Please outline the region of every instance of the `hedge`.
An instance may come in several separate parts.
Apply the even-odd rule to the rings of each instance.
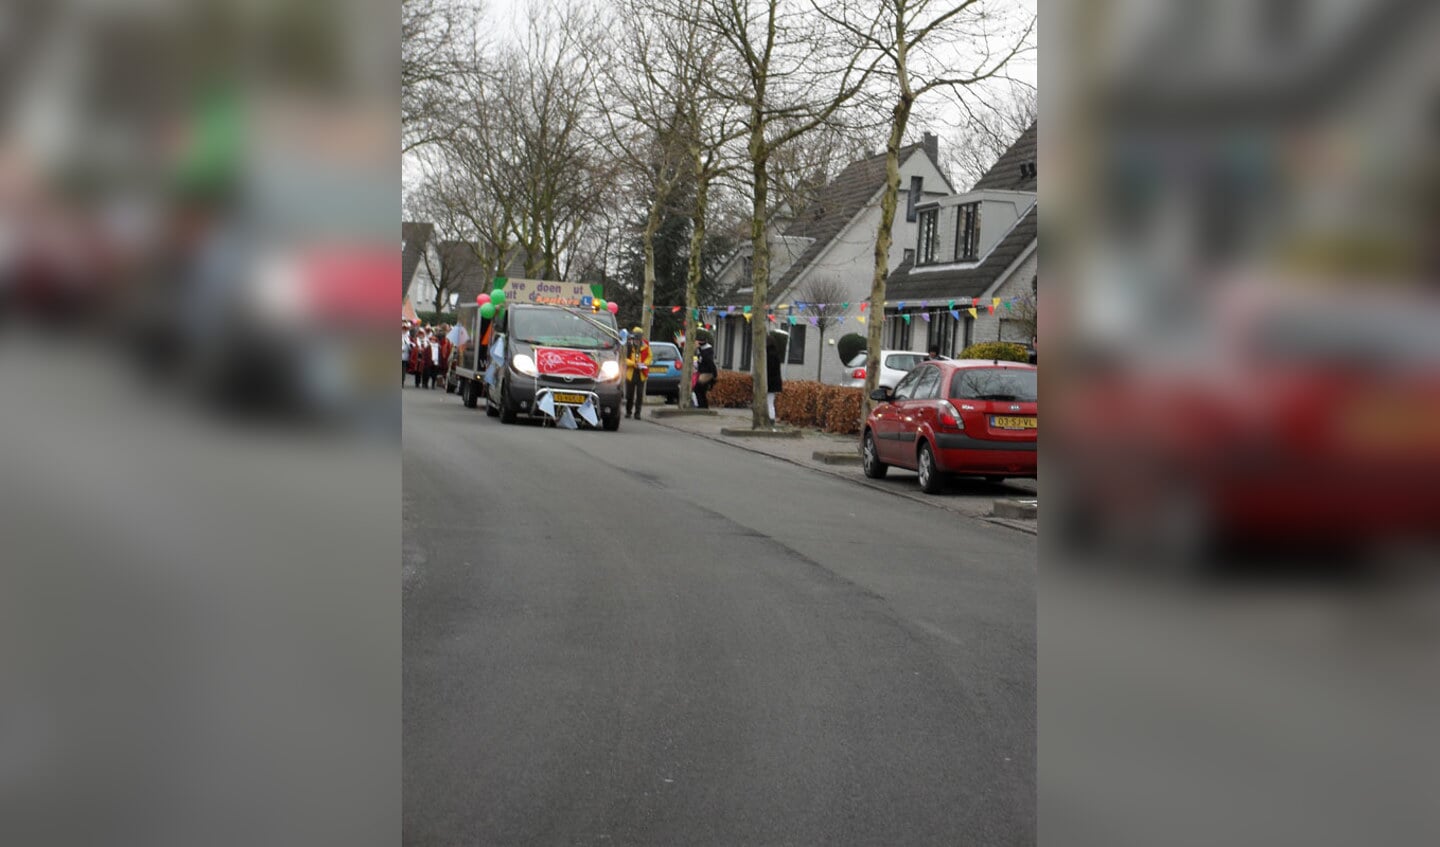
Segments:
[[[959,354],[959,358],[966,359],[984,359],[1011,361],[1029,363],[1029,353],[1023,345],[1009,342],[996,342],[985,342],[974,344],[966,348]]]
[[[776,402],[776,413],[781,422],[802,427],[815,427],[837,434],[854,434],[859,432],[863,393],[862,389],[827,385],[812,381],[787,381]]]
[[[863,389],[829,385],[807,380],[787,380],[776,399],[776,413],[780,422],[799,427],[814,427],[836,434],[857,434],[860,429]],[[753,402],[751,374],[732,371],[721,371],[716,384],[708,396],[712,406],[727,408],[749,408]]]
[[[443,323],[453,326],[458,322],[458,313],[452,312],[417,311],[416,316],[425,326],[437,326]]]
[[[725,370],[720,370],[715,385],[711,388],[707,398],[711,406],[723,408],[747,408],[752,405],[753,397],[752,376],[748,373]]]

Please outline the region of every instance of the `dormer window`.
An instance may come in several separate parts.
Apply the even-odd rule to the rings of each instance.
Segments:
[[[978,241],[980,221],[979,202],[962,205],[957,207],[956,250],[955,260],[960,261],[973,261],[978,259]]]
[[[918,221],[917,264],[921,265],[934,263],[936,259],[937,225],[938,209],[933,208],[918,212]]]

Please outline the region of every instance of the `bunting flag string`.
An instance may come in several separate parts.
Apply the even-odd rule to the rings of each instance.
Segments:
[[[946,312],[959,321],[961,310],[971,311],[975,317],[981,308],[992,315],[1001,310],[1007,313],[1015,313],[1022,305],[1033,304],[1029,297],[1021,296],[1006,297],[960,297],[943,301],[898,301],[886,307],[890,316],[896,311],[919,314],[926,322]],[[767,321],[774,323],[778,313],[781,318],[780,323],[787,323],[784,318],[795,316],[817,326],[825,319],[842,322],[853,304],[849,302],[833,303],[796,302],[787,304],[779,304],[759,312],[766,315]],[[742,315],[748,319],[756,311],[753,305],[738,305],[704,306],[690,310],[698,321],[704,315]],[[687,311],[684,305],[657,304],[651,307],[651,312],[656,314],[665,313],[680,315]],[[867,313],[870,305],[869,301],[860,301],[859,306],[860,317]]]
[[[972,319],[978,319],[978,314],[976,309],[973,305],[968,310],[969,314]]]

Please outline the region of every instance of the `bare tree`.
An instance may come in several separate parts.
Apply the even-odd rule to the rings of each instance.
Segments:
[[[1036,21],[1033,14],[1013,28],[1007,27],[1004,16],[991,9],[987,0],[962,0],[949,6],[938,0],[881,0],[877,11],[872,0],[843,0],[838,5],[810,0],[827,19],[865,44],[883,61],[891,90],[890,125],[886,148],[886,184],[881,196],[881,217],[876,237],[870,304],[873,309],[868,328],[869,362],[878,362],[883,327],[886,282],[899,183],[899,152],[916,100],[937,88],[960,92],[1002,76],[1012,59],[1030,49]],[[877,387],[880,367],[867,368],[864,409],[867,414],[872,402],[868,396]]]
[[[743,107],[750,175],[752,267],[752,309],[758,319],[751,321],[753,378],[752,427],[758,429],[768,422],[766,403],[767,382],[766,341],[770,265],[768,241],[770,162],[778,150],[833,118],[838,111],[862,91],[872,69],[860,63],[861,52],[829,31],[820,16],[809,13],[799,0],[704,0],[702,10],[704,28],[725,47],[729,59],[738,69],[740,85],[721,88],[714,93]]]
[[[685,54],[676,55],[676,49],[690,50],[681,33],[673,32],[686,24],[682,18],[654,14],[650,0],[625,0],[621,7],[625,21],[624,36],[615,43],[611,53],[619,60],[603,66],[597,77],[610,107],[603,110],[613,146],[645,195],[645,222],[640,230],[643,258],[640,322],[647,337],[651,336],[656,276],[655,236],[687,172],[687,146],[680,130],[685,117],[686,100],[695,97],[701,84],[685,75]]]
[[[608,201],[616,169],[600,140],[604,134],[591,84],[598,56],[597,27],[595,15],[578,5],[567,7],[548,5],[532,7],[523,41],[497,50],[497,56],[485,74],[472,74],[467,81],[462,121],[445,146],[444,167],[458,172],[457,180],[470,183],[476,197],[471,213],[478,230],[503,229],[506,247],[513,243],[524,255],[526,276],[538,278],[563,278],[572,258],[569,254],[587,228],[590,217]]]
[[[948,138],[943,148],[943,165],[956,187],[972,188],[1018,137],[1022,135],[1038,118],[1038,90],[1029,85],[1018,83],[990,97],[965,98],[958,101],[962,111],[960,124]]]
[[[463,76],[481,70],[483,54],[474,23],[483,15],[484,5],[460,3],[456,0],[402,0],[401,87],[402,155],[445,140],[454,128],[456,94]]]
[[[811,277],[796,294],[794,304],[797,314],[818,330],[819,352],[817,356],[817,381],[823,381],[823,363],[825,356],[825,337],[828,330],[839,324],[840,319],[848,314],[849,308],[845,301],[849,294],[846,286],[838,280],[831,277]]]

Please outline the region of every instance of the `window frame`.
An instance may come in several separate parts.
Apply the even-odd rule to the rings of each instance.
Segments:
[[[915,222],[917,218],[917,206],[923,194],[923,176],[915,175],[910,178],[910,185],[907,199],[906,222]]]
[[[790,338],[787,346],[786,363],[794,365],[804,365],[807,325],[798,323],[789,327]]]
[[[916,267],[936,263],[936,258],[938,243],[938,220],[939,208],[934,207],[917,211],[917,236]]]
[[[920,400],[937,399],[939,386],[941,381],[939,368],[933,365],[920,365],[912,369],[912,372],[920,372],[915,392],[911,399]]]
[[[955,261],[978,261],[978,240],[980,224],[980,202],[977,201],[956,206]]]
[[[897,402],[903,400],[914,399],[910,396],[901,396],[901,389],[912,390],[919,377],[918,373],[918,369],[914,369],[906,373],[897,383],[891,394],[892,401]]]

